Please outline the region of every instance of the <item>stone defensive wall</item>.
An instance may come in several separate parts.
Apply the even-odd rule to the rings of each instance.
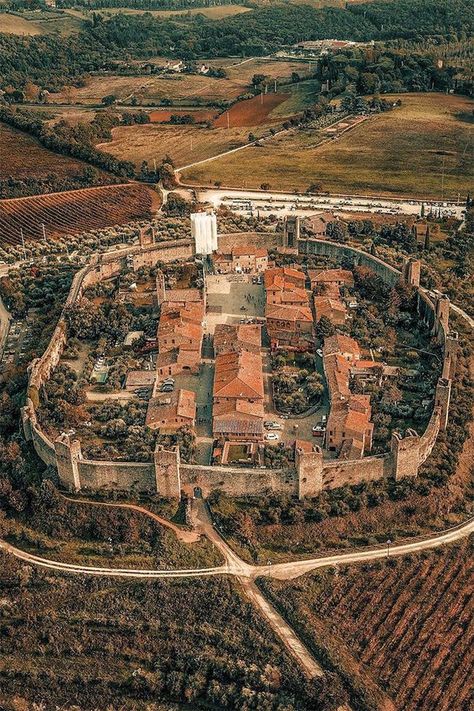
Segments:
[[[447,424],[452,380],[455,370],[457,346],[457,334],[449,330],[449,298],[438,292],[429,292],[419,286],[420,264],[418,260],[408,260],[402,272],[379,259],[356,248],[323,240],[305,239],[298,242],[299,253],[353,258],[356,264],[369,267],[392,286],[402,279],[417,290],[420,317],[443,348],[442,374],[436,388],[434,408],[425,432],[421,436],[409,429],[404,436],[393,432],[390,451],[384,454],[355,460],[336,460],[324,462],[322,450],[315,445],[313,452],[297,451],[294,469],[282,470],[210,466],[180,463],[179,449],[166,450],[158,445],[151,463],[89,460],[83,458],[80,442],[71,433],[63,433],[53,441],[40,428],[36,414],[41,389],[60,360],[67,338],[65,318],[61,317],[45,353],[30,365],[26,405],[21,412],[25,438],[32,443],[39,457],[48,465],[57,468],[61,485],[72,491],[87,490],[150,491],[165,497],[179,497],[182,491],[190,493],[197,487],[206,495],[219,488],[230,495],[262,494],[271,491],[304,497],[315,496],[323,490],[385,478],[416,477],[420,466],[430,454],[440,430],[444,430]],[[194,257],[194,249],[192,241],[185,239],[135,247],[97,256],[75,275],[65,308],[79,300],[88,286],[119,274],[125,265],[137,270],[141,266]],[[244,236],[237,233],[223,236],[231,244]],[[273,240],[272,235],[251,233],[252,238]]]

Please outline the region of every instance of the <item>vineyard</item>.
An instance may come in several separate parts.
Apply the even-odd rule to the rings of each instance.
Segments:
[[[289,585],[280,583],[266,583],[272,596],[287,613],[300,621],[306,636],[321,643],[321,623],[331,641],[339,642],[341,655],[354,656],[356,673],[372,677],[373,681],[392,698],[397,711],[465,711],[469,708],[470,688],[469,678],[474,662],[473,587],[472,549],[467,541],[460,545],[409,559],[405,558],[306,577]]]
[[[159,198],[157,193],[143,185],[133,184],[124,184],[86,189],[0,201],[0,245],[20,243],[22,232],[25,240],[36,240],[43,237],[43,224],[46,237],[52,238],[104,228],[136,220],[149,220],[159,205]]]

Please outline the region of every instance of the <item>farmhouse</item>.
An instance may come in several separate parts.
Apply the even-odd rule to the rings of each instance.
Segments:
[[[153,388],[156,378],[156,372],[148,370],[132,370],[127,373],[125,388],[127,391],[131,391],[137,388],[144,387]]]
[[[335,285],[338,287],[354,287],[354,279],[353,274],[350,270],[338,269],[328,269],[323,271],[312,270],[308,270],[308,275],[310,279],[312,289],[316,289],[322,285],[328,286],[329,285]]]
[[[152,429],[158,430],[162,433],[171,433],[184,426],[192,428],[195,426],[196,409],[196,397],[194,392],[187,390],[181,389],[174,393],[166,393],[152,397],[149,402],[147,411],[145,424]]]

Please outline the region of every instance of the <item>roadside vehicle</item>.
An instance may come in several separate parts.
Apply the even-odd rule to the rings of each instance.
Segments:
[[[312,427],[312,436],[315,437],[319,436],[323,436],[326,430],[325,426],[321,424],[319,424]]]
[[[264,423],[264,427],[269,430],[282,430],[283,428],[281,424],[277,422],[273,421],[267,421],[265,422]]]
[[[272,432],[265,434],[265,440],[268,441],[278,441],[279,439],[279,435],[276,433]]]

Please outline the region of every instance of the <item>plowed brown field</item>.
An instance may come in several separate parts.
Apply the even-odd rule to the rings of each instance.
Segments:
[[[271,583],[271,589],[286,610],[292,610],[310,637],[321,620],[331,639],[341,645],[341,652],[355,658],[361,673],[368,673],[379,687],[388,693],[398,711],[467,711],[472,701],[471,675],[474,663],[474,621],[472,546],[468,540],[460,544],[427,554],[341,570],[337,575],[325,573],[308,576],[289,585]]]
[[[0,245],[21,243],[21,232],[26,240],[37,240],[43,237],[43,224],[47,238],[54,238],[69,234],[75,234],[95,229],[100,229],[140,219],[150,219],[159,205],[159,196],[152,190],[140,184],[125,184],[86,189],[0,201]]]
[[[36,139],[21,131],[15,129],[0,122],[0,179],[5,179],[11,176],[16,179],[31,178],[41,178],[53,173],[61,178],[82,173],[88,164],[81,161],[58,154],[43,147]]]
[[[268,123],[268,118],[271,111],[288,98],[289,94],[271,93],[257,96],[251,99],[240,101],[235,104],[226,112],[220,115],[214,122],[214,126],[219,127],[227,127],[229,122],[229,127],[258,126],[264,123]]]

